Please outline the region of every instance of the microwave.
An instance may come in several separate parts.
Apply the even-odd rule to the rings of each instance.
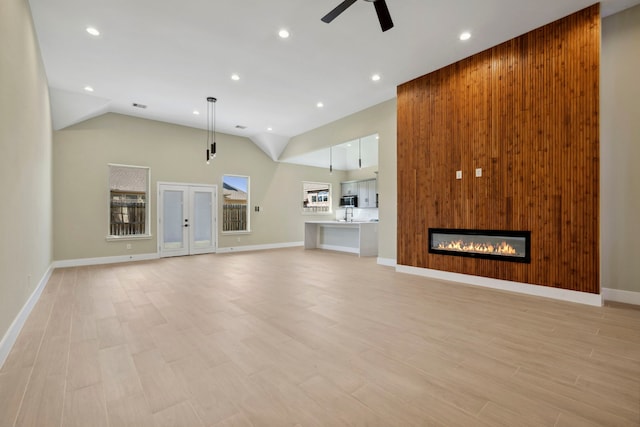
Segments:
[[[343,207],[357,207],[358,205],[358,199],[357,195],[348,195],[346,196],[342,196],[340,199],[340,206]]]

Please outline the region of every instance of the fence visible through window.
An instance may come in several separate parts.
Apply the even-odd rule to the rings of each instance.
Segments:
[[[230,204],[225,203],[223,206],[223,231],[247,231],[247,223],[248,213],[246,204]]]
[[[110,230],[110,234],[115,236],[142,235],[146,233],[146,194],[142,193],[121,192],[111,191],[111,202],[110,207],[111,213]]]

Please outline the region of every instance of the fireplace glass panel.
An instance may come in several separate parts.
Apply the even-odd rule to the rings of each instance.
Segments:
[[[530,232],[526,231],[475,230],[455,229],[429,229],[429,252],[447,255],[462,256],[530,263]]]

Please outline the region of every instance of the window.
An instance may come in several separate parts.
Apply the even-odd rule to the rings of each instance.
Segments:
[[[250,206],[249,191],[249,177],[236,175],[223,175],[223,209],[222,232],[246,232],[250,231],[249,216],[248,206]]]
[[[331,184],[327,183],[307,182],[303,182],[302,205],[302,209],[304,213],[331,213]]]
[[[148,200],[149,190],[149,167],[117,165],[109,164],[109,187],[110,193],[109,198],[110,214],[108,238],[150,237]]]

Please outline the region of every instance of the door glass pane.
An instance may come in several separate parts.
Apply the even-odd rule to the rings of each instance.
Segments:
[[[193,220],[194,232],[194,244],[196,248],[203,247],[208,247],[211,245],[212,235],[212,214],[211,210],[212,200],[212,192],[201,192],[195,191],[193,201],[194,216]]]
[[[165,190],[163,193],[163,245],[164,249],[175,249],[184,247],[183,240],[183,191],[175,191]]]

